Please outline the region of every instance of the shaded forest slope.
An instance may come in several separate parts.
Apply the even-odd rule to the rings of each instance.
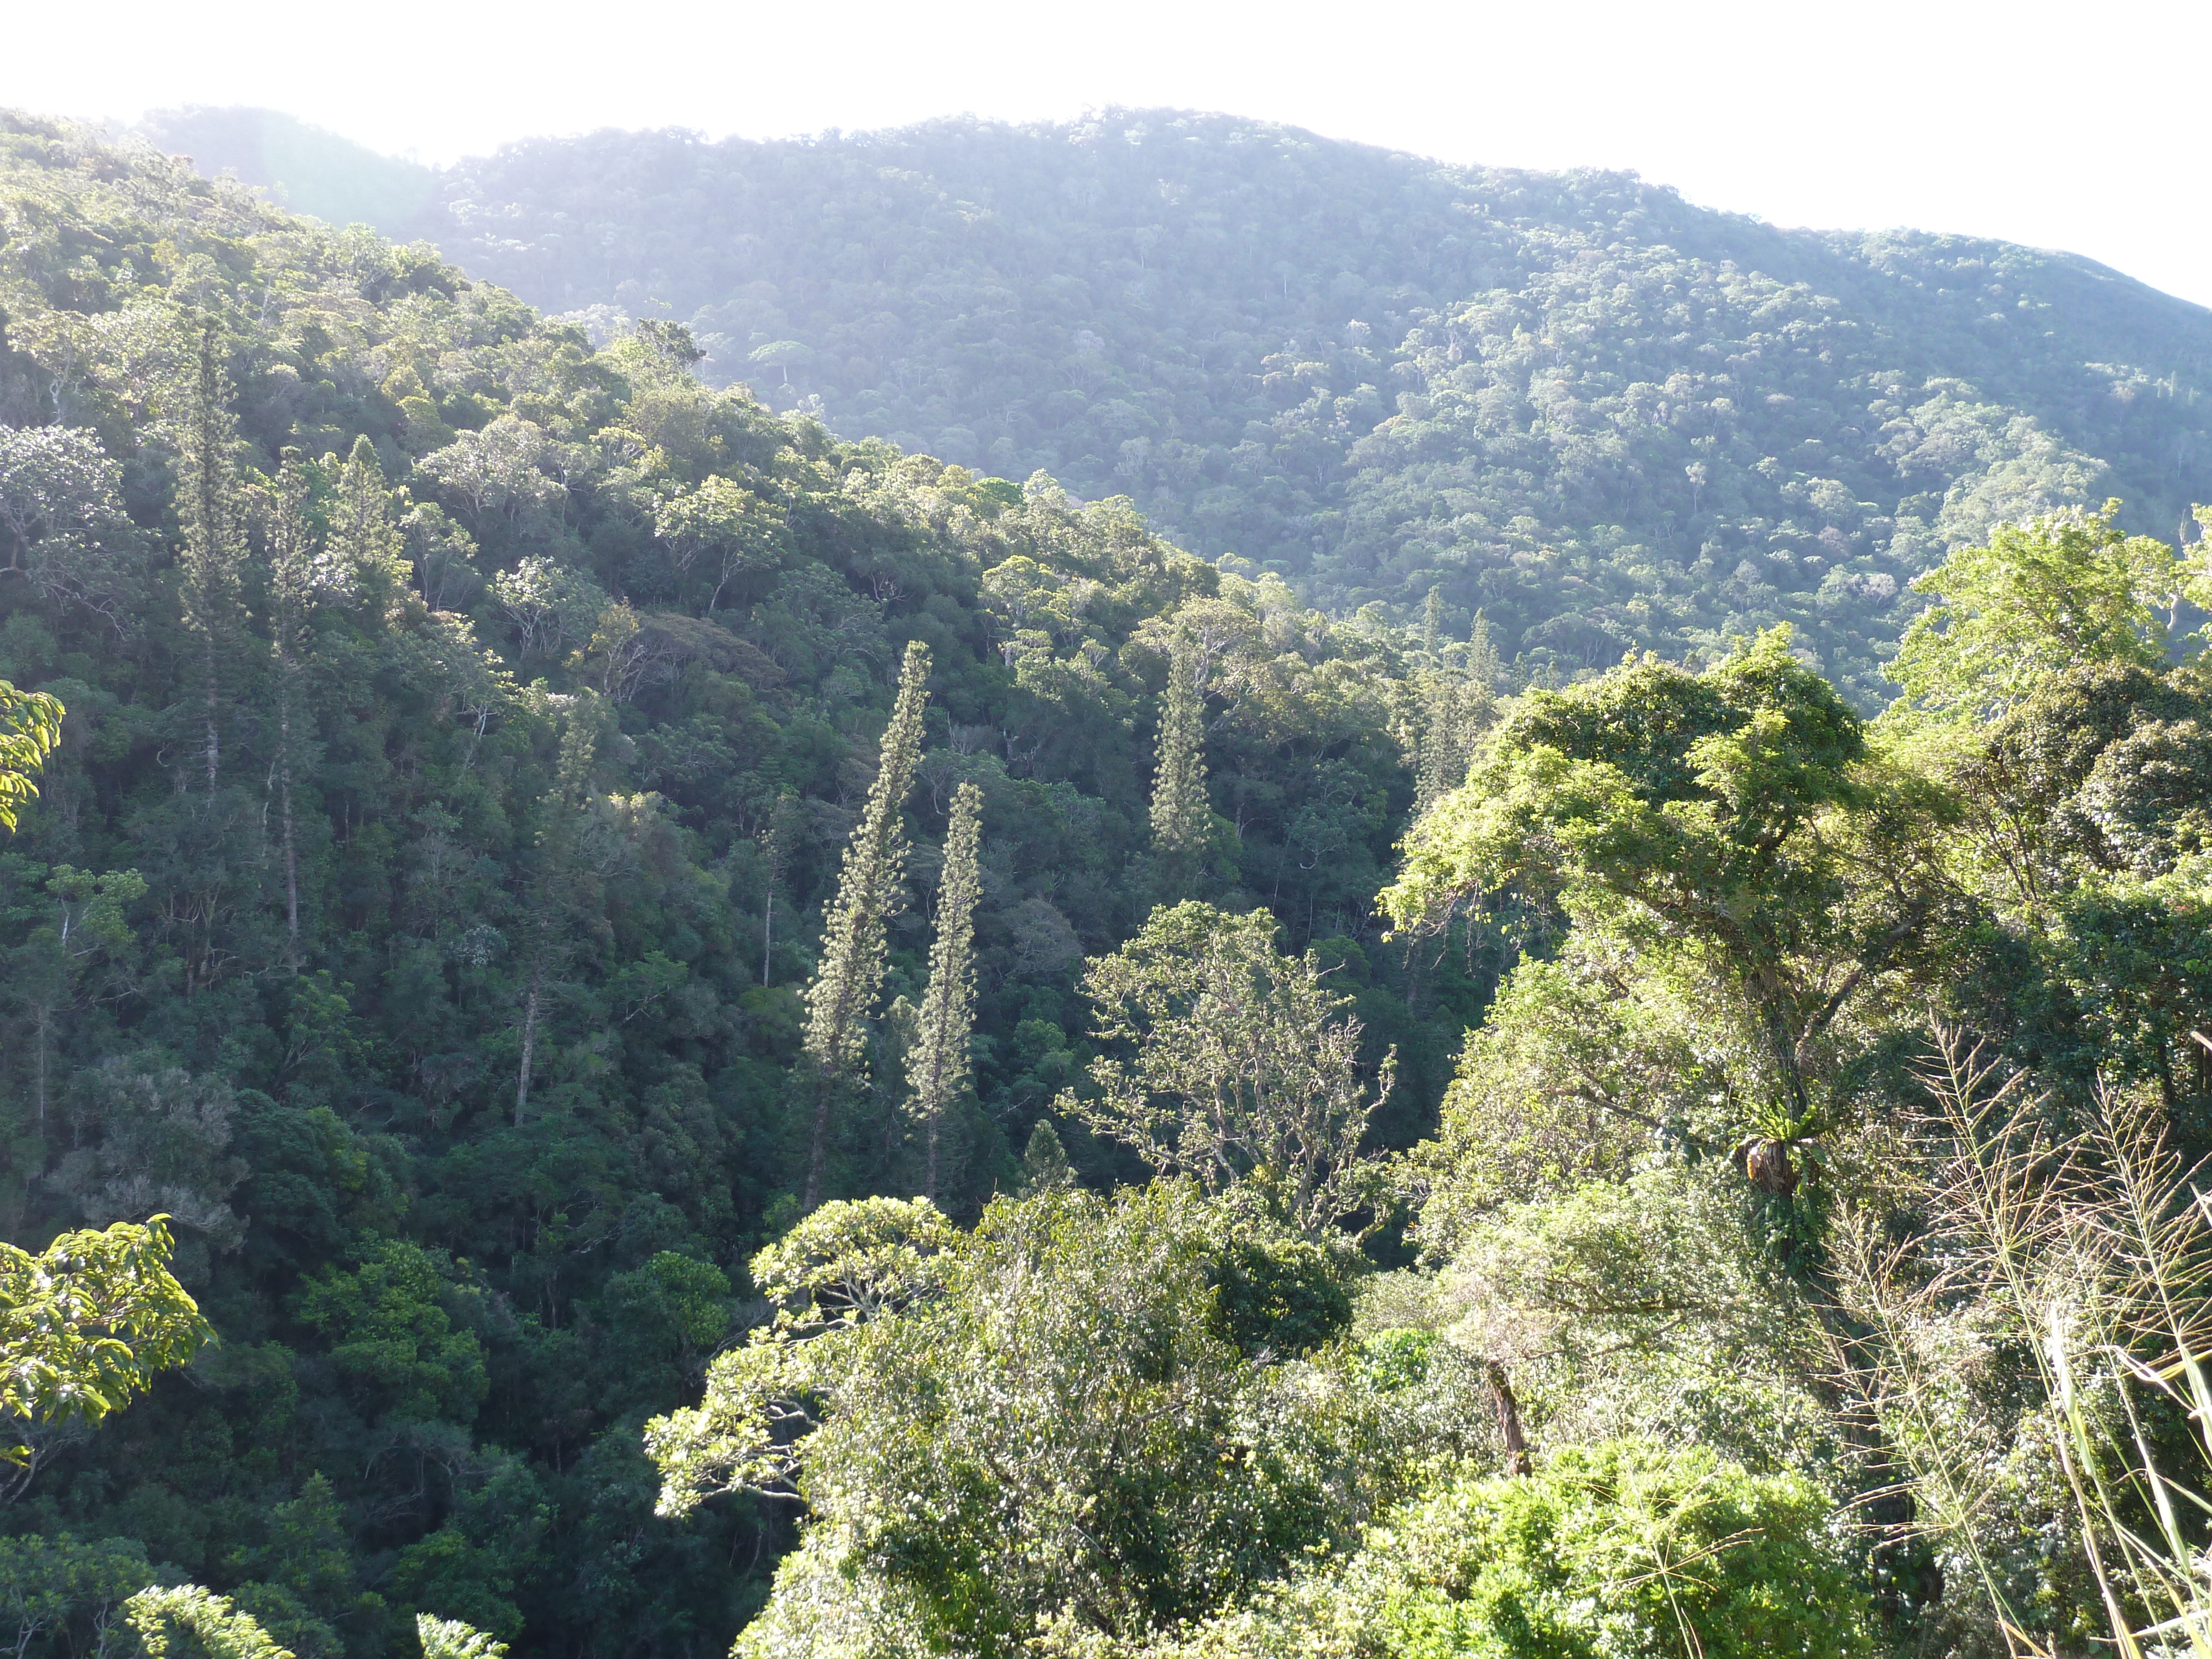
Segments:
[[[869,1079],[829,1124],[823,1195],[918,1189],[923,1159],[902,1113],[901,1011],[921,1001],[946,822],[962,784],[981,792],[975,1084],[946,1128],[942,1196],[961,1215],[1018,1177],[1016,1153],[1095,1052],[1077,976],[1179,892],[1273,911],[1292,949],[1315,947],[1402,1073],[1376,1138],[1403,1146],[1425,1130],[1494,965],[1456,951],[1431,969],[1381,948],[1372,902],[1417,788],[1461,769],[1492,676],[1461,647],[1304,609],[1284,583],[1230,574],[1159,538],[1128,506],[982,477],[700,384],[682,331],[645,327],[604,349],[421,249],[299,218],[149,149],[33,117],[0,114],[0,678],[66,705],[63,740],[0,863],[0,1236],[32,1241],[159,1208],[178,1218],[180,1273],[223,1338],[208,1364],[160,1387],[112,1432],[41,1441],[5,1529],[125,1540],[166,1571],[245,1596],[303,1659],[411,1651],[408,1613],[429,1609],[565,1652],[717,1651],[760,1595],[789,1528],[749,1503],[685,1533],[658,1522],[638,1423],[696,1395],[705,1359],[750,1319],[744,1261],[795,1217],[811,1160],[791,1073],[840,856],[870,791],[902,651],[920,641],[933,661],[881,1003],[867,1024]],[[1149,852],[1153,739],[1175,638],[1197,642],[1202,866],[1170,884]],[[1066,1124],[1069,1155],[1091,1180],[1125,1178],[1135,1164]]]

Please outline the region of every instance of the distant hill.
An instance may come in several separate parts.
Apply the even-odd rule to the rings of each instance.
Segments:
[[[1044,468],[1081,495],[1130,494],[1163,532],[1195,550],[1280,572],[1336,612],[1377,600],[1402,617],[1438,588],[1453,629],[1480,607],[1525,672],[1577,673],[1645,646],[1678,655],[1785,617],[1850,693],[1869,705],[1887,695],[1877,664],[1913,609],[1910,578],[1996,518],[2118,494],[2131,523],[2172,538],[2212,487],[2212,314],[2078,257],[1955,236],[1798,233],[1699,208],[1629,174],[1467,169],[1229,117],[1121,111],[1079,123],[1018,127],[963,118],[892,131],[760,143],[665,131],[525,142],[442,173],[435,235],[450,258],[539,304],[617,328],[626,317],[669,315],[692,325],[714,380],[746,380],[781,408],[808,402],[840,434],[873,434],[1008,477]]]
[[[279,204],[337,226],[366,222],[384,236],[403,240],[442,234],[441,175],[422,164],[384,155],[281,112],[258,108],[202,106],[152,112],[139,124],[137,134],[166,152],[189,156],[198,171],[211,178],[228,172],[244,183],[262,187]]]

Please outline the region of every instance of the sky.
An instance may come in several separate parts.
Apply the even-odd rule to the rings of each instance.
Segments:
[[[2204,0],[2101,0],[2097,5],[1956,0],[1635,0],[1559,4],[1371,0],[1337,6],[1166,0],[1040,6],[1036,0],[659,1],[650,7],[383,0],[373,7],[234,0],[195,8],[113,0],[94,10],[45,4],[9,20],[0,104],[126,123],[149,108],[247,103],[281,109],[380,149],[440,163],[526,137],[613,127],[675,126],[755,137],[886,126],[963,112],[1015,120],[1062,118],[1113,105],[1219,110],[1466,163],[1632,169],[1699,203],[1790,225],[1844,228],[1915,228],[1990,235],[2082,253],[2172,293],[2212,306],[2212,130],[2197,84],[2212,50],[2212,4]]]

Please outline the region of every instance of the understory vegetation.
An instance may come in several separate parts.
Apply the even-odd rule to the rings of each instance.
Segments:
[[[2212,576],[2197,542],[2134,533],[2094,466],[1996,495],[1900,562],[1880,667],[1757,605],[1547,660],[1425,565],[1402,609],[1314,607],[1316,573],[1190,552],[1124,495],[1079,502],[1047,471],[933,459],[703,376],[701,335],[649,319],[594,338],[416,246],[305,221],[147,147],[11,114],[0,125],[0,1636],[21,1659],[141,1651],[262,1659],[975,1655],[1128,1659],[2208,1654],[2207,1214],[2191,1177],[2212,1133]]]

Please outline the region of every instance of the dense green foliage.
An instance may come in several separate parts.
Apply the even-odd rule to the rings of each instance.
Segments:
[[[1164,535],[1199,553],[1245,558],[1340,615],[1376,599],[1405,619],[1440,585],[1458,626],[1481,607],[1525,673],[1606,666],[1632,647],[1673,655],[1786,619],[1849,699],[1869,711],[1888,696],[1877,666],[1917,609],[1909,580],[2002,518],[2122,495],[2131,527],[2172,537],[2212,460],[2212,315],[2081,259],[1993,241],[1929,234],[1796,233],[1705,210],[1628,175],[1459,168],[1258,123],[1168,111],[1117,111],[1069,124],[1019,128],[959,118],[902,131],[761,143],[667,131],[528,141],[446,172],[433,238],[455,262],[552,310],[685,319],[707,350],[710,379],[749,380],[778,405],[817,408],[829,425],[1018,479],[1042,466],[1085,496],[1130,494]],[[206,150],[238,116],[171,121],[164,141]],[[246,179],[290,177],[278,147]],[[374,219],[384,198],[366,193],[348,214]]]
[[[63,708],[57,700],[42,693],[24,693],[4,682],[0,682],[0,828],[13,830],[21,803],[35,797],[37,788],[32,779],[59,741]]]
[[[770,1612],[745,1632],[738,1651],[757,1656],[918,1650],[1016,1655],[1041,1621],[1072,1606],[1091,1628],[1135,1632],[1200,1615],[1353,1524],[1401,1484],[1409,1452],[1358,1366],[1339,1350],[1304,1359],[1348,1322],[1350,1309],[1327,1260],[1266,1220],[1223,1212],[1188,1184],[1162,1184],[1109,1199],[1068,1190],[992,1206],[971,1235],[945,1230],[926,1206],[887,1227],[879,1206],[818,1213],[801,1226],[831,1278],[874,1292],[766,1329],[712,1368],[705,1407],[650,1429],[680,1508],[722,1483],[772,1490],[793,1478],[811,1513],[803,1547],[782,1566]],[[1286,1295],[1224,1298],[1224,1319],[1192,1319],[1228,1276],[1259,1277],[1269,1262]],[[759,1434],[769,1415],[813,1426],[801,1462]]]
[[[24,1423],[33,1433],[64,1424],[95,1425],[146,1387],[159,1370],[187,1362],[210,1334],[193,1301],[167,1269],[173,1243],[164,1217],[156,1215],[143,1225],[118,1222],[103,1231],[65,1233],[37,1255],[0,1242],[0,1419]],[[34,1475],[39,1445],[0,1446],[0,1459],[16,1465],[2,1489],[11,1498]]]
[[[2113,511],[2017,512],[2083,483],[2018,411],[1922,515],[1886,508],[1820,544],[1923,577],[1875,612],[1680,597],[1675,621],[1528,681],[1541,605],[1581,605],[1571,559],[1492,562],[1524,587],[1454,590],[1412,563],[1404,617],[1307,610],[1290,583],[1356,599],[1343,564],[1207,562],[1135,509],[836,434],[808,410],[706,381],[690,329],[643,321],[600,343],[416,246],[318,227],[149,149],[13,115],[0,133],[0,676],[67,712],[0,856],[0,1234],[9,1239],[7,1435],[27,1444],[0,1510],[0,1635],[33,1659],[124,1641],[296,1659],[707,1653],[987,1656],[1997,1655],[2203,1630],[2203,1523],[2172,1504],[2212,1404],[2197,1354],[2212,1251],[2184,1171],[2212,1146],[2212,692],[2194,614],[2205,555],[2130,532]],[[1270,135],[1255,167],[1380,168],[1498,258],[1553,237],[1549,282],[1657,258],[1592,204],[1697,219],[1613,180],[1521,181],[1587,215],[1578,235],[1467,210],[1470,182]],[[1791,397],[1845,384],[1900,340],[1713,258],[1709,276],[1806,349]],[[1605,496],[1559,489],[1530,532],[1631,562]],[[1735,537],[1757,466],[1671,457]],[[2189,403],[2080,418],[2179,460]],[[1391,441],[1484,407],[1474,375],[1414,392]],[[1977,361],[2051,367],[2104,324],[2054,317],[2034,351]],[[1600,361],[1620,337],[1559,325],[1529,350]],[[1495,460],[1540,494],[1565,476],[1524,463],[1502,394]],[[1876,623],[1905,641],[1886,710],[1870,675]],[[954,126],[895,142],[1013,147],[1037,137]],[[1736,227],[1815,264],[1873,255]],[[1175,141],[1206,171],[1233,131],[1201,124]],[[1788,406],[1760,401],[1728,442],[1765,443]],[[1289,196],[1249,210],[1326,246]],[[106,1421],[64,1397],[89,1358]],[[768,151],[808,174],[844,142]]]
[[[34,1249],[63,1230],[172,1214],[179,1274],[222,1341],[99,1432],[57,1427],[6,1530],[131,1543],[161,1571],[233,1598],[303,1659],[408,1650],[418,1611],[563,1652],[724,1648],[792,1535],[780,1512],[739,1504],[684,1528],[658,1520],[639,1425],[694,1396],[708,1358],[744,1326],[750,1257],[795,1218],[811,1170],[810,1114],[789,1104],[841,854],[871,793],[903,647],[928,647],[912,786],[886,809],[913,850],[886,890],[881,994],[854,1024],[864,1054],[826,1122],[823,1195],[921,1190],[934,1133],[939,1200],[957,1217],[1026,1180],[1022,1149],[1060,1145],[1094,1182],[1137,1167],[1073,1121],[1034,1134],[1097,1051],[1078,978],[1141,925],[1156,896],[1149,784],[1159,691],[1182,648],[1202,723],[1209,854],[1191,890],[1238,911],[1264,902],[1359,1006],[1367,1066],[1395,1043],[1406,1058],[1376,1137],[1413,1140],[1489,983],[1491,957],[1409,967],[1382,951],[1371,903],[1407,801],[1425,684],[1463,676],[1395,629],[1339,624],[1161,541],[1124,502],[1074,507],[1045,479],[1024,487],[862,443],[696,381],[681,333],[644,331],[604,351],[428,254],[303,222],[151,152],[17,117],[0,126],[1,675],[67,708],[60,740],[0,858],[2,1232]],[[898,1009],[927,1003],[948,818],[964,798],[980,810],[965,969],[975,988],[974,1036],[917,1123]]]
[[[1806,1659],[1844,1659],[1869,1652],[1868,1625],[1835,1541],[1825,1530],[1827,1506],[1810,1484],[1789,1476],[1756,1476],[1697,1447],[1665,1453],[1635,1442],[1565,1448],[1528,1479],[1470,1479],[1452,1483],[1390,1514],[1340,1571],[1298,1580],[1183,1639],[1146,1649],[1158,1659],[1302,1655],[1385,1659],[1595,1659],[1595,1656],[1804,1656]]]
[[[1384,907],[1417,939],[1448,927],[1516,941],[1520,957],[1464,1054],[1436,1137],[1395,1165],[1425,1261],[1410,1272],[1364,1273],[1299,1168],[1380,1176],[1331,1136],[1348,1091],[1305,1081],[1346,1036],[1250,921],[1193,902],[1165,907],[1085,980],[1109,1047],[1072,1112],[1203,1182],[1132,1191],[1066,1255],[1060,1193],[1000,1202],[965,1236],[932,1212],[811,1218],[793,1234],[842,1299],[769,1326],[710,1370],[704,1402],[652,1430],[672,1509],[734,1490],[803,1498],[802,1541],[740,1651],[1006,1653],[1127,1656],[2014,1652],[2203,1620],[2203,1524],[2172,1496],[2205,1449],[2187,1423],[2212,1390],[2197,1358],[2212,1255],[2185,1171],[2212,1146],[2212,982],[2205,979],[2207,766],[2201,641],[2147,661],[2142,627],[2082,628],[2083,605],[2018,606],[2022,592],[2103,594],[2113,616],[2202,573],[2079,514],[2015,526],[1928,579],[1962,629],[2006,629],[2008,650],[1919,648],[1958,693],[1863,720],[1772,632],[1700,670],[1647,658],[1505,705],[1467,776],[1413,827]],[[1098,1594],[1061,1543],[1029,1529],[1073,1504],[1091,1549],[1129,1522],[1166,1526],[1174,1543],[1112,1574],[1137,1601]],[[1178,1276],[1131,1223],[1177,1209],[1215,1261]],[[1213,1505],[1241,1506],[1242,1561],[1207,1569]],[[1192,1468],[1186,1434],[1218,1421],[1227,1443]],[[1301,1488],[1334,1459],[1360,1479]],[[1239,1414],[1239,1389],[1291,1391]]]

